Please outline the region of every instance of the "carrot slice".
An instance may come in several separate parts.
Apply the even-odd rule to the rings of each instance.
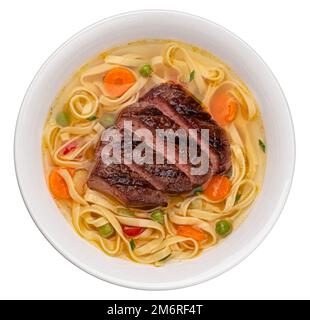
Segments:
[[[228,124],[234,120],[236,115],[239,104],[239,103],[235,97],[230,93],[226,91],[224,91],[217,94],[211,99],[210,104],[210,112],[213,118],[219,125],[224,126]]]
[[[56,168],[51,171],[49,178],[49,182],[50,190],[54,196],[55,198],[60,199],[67,200],[71,199],[66,182],[65,181],[62,176],[58,173],[58,169]],[[74,169],[68,168],[70,169],[67,169],[72,176],[74,173]]]
[[[226,176],[216,175],[211,178],[211,179],[207,184],[203,192],[203,194],[207,196],[210,200],[216,201],[223,200],[226,198],[230,191],[232,186],[231,182]]]
[[[188,237],[198,241],[201,241],[206,239],[206,234],[201,231],[188,225],[180,225],[178,226],[177,227],[177,234],[184,237]]]
[[[119,67],[117,67],[107,72],[103,80],[105,89],[109,96],[114,98],[122,96],[129,88],[133,86],[136,81],[135,77],[133,73],[127,69]]]

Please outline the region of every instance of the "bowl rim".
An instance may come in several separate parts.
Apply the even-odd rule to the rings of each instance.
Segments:
[[[28,87],[23,99],[19,110],[14,133],[14,164],[16,177],[21,195],[31,218],[39,230],[46,239],[61,255],[78,268],[97,278],[108,282],[112,284],[119,285],[127,288],[145,290],[170,290],[183,288],[199,284],[208,280],[215,278],[236,266],[245,259],[263,242],[274,226],[280,216],[287,201],[291,188],[294,176],[296,161],[296,144],[295,131],[291,112],[287,100],[281,87],[274,74],[265,62],[255,50],[243,40],[235,34],[221,25],[201,16],[181,11],[173,10],[151,9],[145,10],[137,10],[125,12],[104,18],[88,26],[77,32],[58,47],[45,61],[39,69]],[[190,278],[167,285],[156,286],[152,283],[142,282],[144,283],[137,283],[133,281],[126,281],[115,277],[97,273],[81,262],[78,262],[60,247],[55,242],[41,227],[31,209],[31,205],[28,201],[22,188],[21,182],[19,174],[17,154],[17,138],[21,120],[20,116],[25,106],[26,97],[30,94],[33,86],[45,68],[54,57],[76,38],[99,25],[108,21],[115,20],[122,17],[147,14],[148,13],[153,13],[172,14],[186,17],[194,19],[199,19],[220,29],[243,44],[247,49],[253,53],[256,59],[260,60],[282,96],[286,110],[288,114],[288,122],[291,127],[292,136],[291,142],[293,163],[291,163],[290,172],[287,178],[289,182],[288,187],[281,202],[274,213],[274,219],[262,230],[261,235],[251,247],[247,249],[246,253],[241,255],[232,263],[211,275],[206,275],[202,276],[198,279],[194,279]]]

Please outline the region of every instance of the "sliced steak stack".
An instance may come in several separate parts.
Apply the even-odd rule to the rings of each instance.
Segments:
[[[157,190],[149,183],[137,173],[125,165],[123,164],[115,164],[105,165],[100,159],[97,161],[89,178],[88,183],[89,188],[90,188],[109,195],[117,199],[125,205],[133,207],[142,207],[149,208],[147,207],[166,206],[167,204],[167,198],[163,193]]]
[[[173,83],[165,83],[153,88],[136,103],[122,110],[117,119],[115,126],[106,130],[105,134],[113,129],[119,129],[124,140],[124,121],[132,121],[132,134],[138,134],[138,129],[148,129],[153,133],[158,129],[170,129],[174,130],[183,129],[189,140],[193,139],[190,129],[197,129],[198,135],[198,152],[209,151],[209,169],[207,173],[202,175],[191,175],[191,162],[185,164],[180,162],[178,157],[179,151],[178,141],[176,141],[175,150],[176,159],[175,164],[171,164],[172,157],[165,144],[161,155],[164,160],[162,164],[141,164],[137,163],[127,164],[106,164],[101,161],[100,153],[106,142],[100,141],[96,151],[96,162],[88,180],[88,186],[91,188],[114,197],[127,206],[134,207],[148,208],[167,205],[167,195],[189,192],[196,187],[206,183],[213,175],[225,173],[231,166],[230,144],[225,132],[211,117],[208,113],[203,111],[201,104],[180,85]],[[201,129],[209,129],[209,144],[206,145],[205,141],[200,137]],[[182,150],[187,158],[189,158],[188,150]],[[153,152],[154,160],[158,151],[157,147]],[[122,155],[124,152],[124,144],[122,143]],[[142,142],[134,142],[136,146]]]

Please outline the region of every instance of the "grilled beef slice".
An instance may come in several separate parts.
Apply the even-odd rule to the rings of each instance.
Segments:
[[[146,102],[135,103],[135,104],[124,109],[120,114],[117,121],[117,125],[120,129],[124,129],[124,121],[132,121],[132,131],[135,132],[142,128],[148,128],[152,133],[155,138],[156,129],[161,129],[166,130],[170,129],[174,132],[182,128],[178,125],[167,116],[162,113],[155,105],[149,104],[146,100]],[[175,149],[175,166],[187,176],[191,183],[193,188],[202,184],[208,180],[211,175],[211,171],[209,171],[203,175],[192,175],[191,172],[192,165],[189,159],[188,149],[182,151],[185,155],[187,159],[187,163],[180,163],[179,158],[179,148],[178,141],[176,138]],[[174,159],[167,148],[167,143],[163,143],[164,157],[172,163]],[[153,142],[154,146],[156,145],[155,140]],[[200,147],[198,144],[198,150]],[[157,150],[161,150],[159,147]]]
[[[98,145],[96,152],[96,161],[88,181],[88,186],[93,189],[111,195],[129,207],[154,207],[167,205],[167,193],[175,194],[189,191],[198,185],[205,183],[215,174],[224,173],[231,167],[230,145],[225,132],[211,117],[208,113],[203,111],[201,104],[179,84],[171,83],[165,83],[153,88],[136,103],[122,110],[117,120],[116,125],[122,132],[124,121],[129,119],[133,124],[133,133],[142,128],[147,128],[154,133],[156,129],[171,129],[175,131],[182,127],[190,137],[189,128],[198,129],[198,143],[202,151],[207,149],[209,153],[210,168],[206,175],[194,176],[190,174],[190,164],[180,164],[176,156],[176,164],[170,164],[168,160],[170,156],[165,148],[164,155],[164,164],[106,164],[102,162],[100,154],[105,143],[101,141]],[[209,129],[209,145],[204,143],[199,134],[199,129]],[[124,147],[122,143],[122,153],[124,153]],[[157,151],[153,151],[155,157]],[[140,143],[136,141],[135,146]]]
[[[228,170],[231,166],[231,154],[229,142],[225,132],[211,117],[209,113],[203,111],[202,105],[190,94],[178,84],[170,82],[171,83],[165,83],[153,88],[140,99],[140,101],[155,105],[160,111],[174,121],[178,125],[187,130],[192,129],[209,129],[209,146],[201,145],[202,148],[209,148],[209,155],[213,174],[219,174]],[[199,137],[197,142],[200,143]]]
[[[193,189],[190,179],[174,164],[169,164],[165,158],[162,164],[154,164],[153,162],[150,164],[140,164],[134,162],[126,165],[132,172],[145,180],[155,189],[163,192],[172,194],[176,194],[184,192],[188,192]],[[101,151],[105,144],[105,143],[101,141],[98,146],[96,150],[96,155],[99,160],[101,156]],[[120,131],[122,135],[121,146],[122,144],[122,163],[124,163],[124,137],[122,132]],[[156,159],[156,153],[154,149],[149,148],[150,153],[152,153],[153,159]],[[138,147],[141,142],[137,141],[132,141],[133,148]],[[115,129],[115,127],[112,127],[105,131],[107,132]]]
[[[105,164],[101,159],[100,155],[97,158],[96,163],[92,171],[88,180],[88,187],[98,191],[109,195],[123,203],[124,205],[132,207],[141,207],[146,208],[150,207],[163,206],[167,206],[167,199],[164,194],[157,190],[138,174],[125,165],[123,164]],[[100,154],[100,149],[104,146],[103,141],[98,144],[96,154]]]

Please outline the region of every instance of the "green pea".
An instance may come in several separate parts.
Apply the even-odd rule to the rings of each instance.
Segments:
[[[165,223],[164,222],[164,213],[160,210],[156,210],[151,213],[151,218],[152,220],[157,222],[161,224]]]
[[[143,65],[142,65],[139,70],[139,73],[144,77],[149,77],[152,73],[153,71],[151,65],[147,64]]]
[[[134,215],[131,211],[130,209],[124,208],[117,208],[117,212],[119,215],[128,216],[132,216]]]
[[[56,122],[60,125],[64,127],[68,126],[70,123],[70,119],[69,115],[65,112],[59,112],[56,116]]]
[[[228,235],[232,230],[232,226],[231,223],[226,220],[221,220],[216,223],[216,232],[220,235],[224,237]]]
[[[111,127],[115,122],[115,116],[112,114],[106,113],[108,114],[104,114],[100,120],[100,123],[106,128]]]
[[[104,225],[99,227],[98,230],[99,232],[102,236],[107,238],[108,237],[112,236],[114,233],[114,229],[110,223],[108,223]]]

